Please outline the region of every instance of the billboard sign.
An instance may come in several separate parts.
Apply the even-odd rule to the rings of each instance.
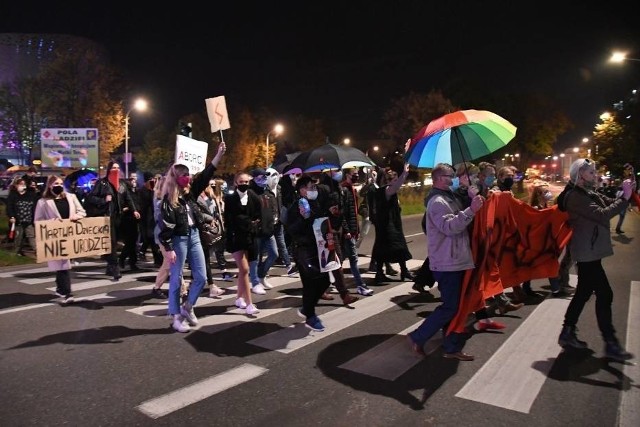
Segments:
[[[94,128],[61,128],[59,129],[41,129],[41,159],[43,168],[59,167],[82,168],[99,168],[99,153],[98,130]]]

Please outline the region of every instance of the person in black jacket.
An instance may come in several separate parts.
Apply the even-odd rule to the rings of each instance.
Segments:
[[[192,181],[188,167],[182,164],[175,164],[168,169],[162,191],[162,202],[161,206],[162,220],[159,236],[160,241],[166,251],[166,256],[171,264],[170,276],[168,310],[173,319],[172,325],[173,329],[179,332],[188,332],[191,326],[198,325],[198,320],[193,309],[206,283],[205,260],[198,227],[203,223],[202,214],[197,205],[197,198],[207,185],[213,176],[226,148],[225,142],[221,142],[215,156],[209,165],[199,174]],[[181,279],[187,257],[189,261],[192,279],[186,299],[181,306],[180,301]]]
[[[251,316],[259,312],[257,308],[252,302],[252,298],[250,290],[249,269],[249,262],[257,259],[255,240],[257,239],[257,232],[261,219],[261,211],[260,198],[249,187],[251,176],[244,172],[238,172],[234,178],[235,190],[232,194],[226,195],[224,199],[225,209],[224,217],[225,235],[226,241],[225,246],[227,251],[232,254],[238,270],[237,295],[235,302],[236,307],[246,310],[247,314]]]
[[[107,166],[105,176],[97,181],[89,194],[85,197],[85,209],[88,217],[110,216],[111,242],[111,253],[106,255],[107,264],[106,275],[110,275],[116,280],[120,279],[121,275],[118,263],[117,243],[119,239],[118,232],[122,216],[125,208],[133,211],[133,215],[136,219],[140,219],[140,215],[128,189],[126,181],[120,178],[120,165],[114,161],[110,161]]]
[[[11,184],[6,204],[7,214],[10,224],[15,224],[14,248],[17,255],[24,256],[23,250],[27,240],[35,252],[36,249],[34,222],[34,215],[35,207],[40,196],[39,192],[28,189],[25,179],[18,177]]]

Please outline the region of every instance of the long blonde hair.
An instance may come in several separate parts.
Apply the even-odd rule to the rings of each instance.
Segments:
[[[183,189],[178,186],[177,182],[177,178],[184,175],[185,173],[189,173],[188,167],[182,164],[173,164],[168,170],[165,176],[164,182],[161,193],[163,200],[166,196],[171,207],[177,207],[179,203],[178,200],[181,195],[188,193],[189,189],[189,186]]]

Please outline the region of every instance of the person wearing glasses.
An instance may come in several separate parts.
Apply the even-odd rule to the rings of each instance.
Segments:
[[[470,242],[470,234],[468,228],[478,211],[482,208],[485,198],[479,194],[472,197],[469,206],[465,208],[459,198],[454,194],[456,173],[450,164],[438,163],[432,171],[433,185],[427,201],[427,213],[426,224],[430,267],[438,284],[442,302],[421,324],[417,329],[407,335],[413,352],[425,357],[424,346],[429,339],[442,330],[446,333],[447,327],[458,311],[465,271],[475,268]],[[444,357],[464,361],[474,360],[474,356],[462,352],[465,340],[462,334],[451,332],[445,336],[443,341]]]
[[[565,349],[587,349],[587,343],[577,338],[577,324],[582,311],[593,293],[596,297],[595,309],[598,326],[605,344],[605,356],[618,361],[630,360],[634,355],[625,350],[618,340],[612,321],[612,311],[613,293],[602,264],[602,258],[613,255],[610,230],[610,220],[628,207],[630,199],[637,185],[633,179],[626,179],[622,185],[622,198],[610,198],[596,191],[598,181],[595,163],[590,159],[579,159],[571,164],[569,171],[570,181],[558,198],[559,208],[569,213],[569,223],[573,230],[569,246],[572,259],[577,263],[578,281],[575,293],[566,311],[563,326],[558,341],[559,345]]]

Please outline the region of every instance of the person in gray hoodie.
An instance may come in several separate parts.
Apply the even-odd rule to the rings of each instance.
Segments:
[[[426,224],[430,267],[438,284],[442,302],[422,323],[417,329],[407,335],[412,349],[415,353],[425,356],[424,346],[429,339],[441,330],[445,330],[458,311],[463,280],[466,270],[475,268],[470,243],[470,236],[467,228],[476,214],[482,207],[485,199],[480,195],[473,196],[469,207],[464,208],[459,198],[454,195],[456,174],[452,166],[441,163],[436,165],[432,172],[433,186],[428,199]],[[464,361],[474,360],[474,356],[461,352],[464,341],[461,334],[451,333],[445,336],[443,343],[444,357]]]
[[[602,264],[602,258],[613,255],[610,232],[610,219],[628,207],[629,201],[635,188],[635,181],[625,180],[623,184],[623,194],[621,198],[613,199],[595,191],[597,184],[597,174],[594,160],[588,159],[578,159],[569,167],[570,181],[558,198],[559,208],[569,213],[569,223],[573,230],[569,248],[573,260],[577,262],[578,280],[576,291],[566,311],[563,326],[558,341],[559,345],[566,349],[587,349],[587,343],[577,338],[576,326],[583,308],[594,292],[596,296],[595,310],[599,329],[605,342],[605,353],[608,358],[620,361],[631,359],[633,355],[625,350],[617,339],[612,321],[612,311],[613,293]]]

